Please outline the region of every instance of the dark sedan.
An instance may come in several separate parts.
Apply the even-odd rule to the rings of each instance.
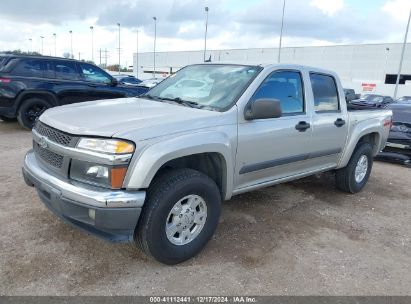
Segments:
[[[364,109],[381,108],[386,106],[394,102],[393,98],[387,96],[372,94],[366,94],[359,99],[350,101],[348,105],[350,109]]]
[[[393,112],[393,123],[391,128],[386,146],[383,152],[379,154],[378,158],[384,160],[399,162],[407,165],[411,165],[411,98],[407,99],[404,99],[392,104],[388,105],[386,109],[391,109]]]
[[[136,86],[140,84],[143,81],[131,75],[125,75],[119,74],[121,75],[112,75],[118,82],[119,83],[125,85]]]

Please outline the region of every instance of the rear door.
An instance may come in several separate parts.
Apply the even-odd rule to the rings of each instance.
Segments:
[[[314,72],[310,72],[309,74],[314,103],[314,111],[312,120],[313,130],[313,135],[311,145],[312,147],[311,162],[316,162],[316,165],[325,166],[331,166],[336,165],[340,157],[346,141],[348,130],[348,123],[345,119],[347,114],[341,109],[341,103],[346,101],[339,95],[337,82],[334,76],[326,74]]]

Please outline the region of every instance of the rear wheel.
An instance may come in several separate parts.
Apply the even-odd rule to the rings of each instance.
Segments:
[[[357,147],[352,156],[347,166],[344,168],[337,170],[336,175],[336,186],[341,190],[345,192],[352,193],[356,193],[362,190],[368,181],[369,177],[371,173],[373,162],[373,151],[372,146],[368,143],[360,143]]]
[[[12,122],[16,121],[16,118],[11,118],[4,116],[0,115],[0,120],[4,121],[5,122]]]
[[[135,235],[135,240],[145,253],[152,256],[159,261],[166,264],[176,264],[184,261],[196,255],[205,246],[212,236],[218,223],[220,212],[221,195],[217,186],[214,181],[203,173],[190,169],[176,169],[166,173],[155,181],[148,191],[147,198]]]
[[[52,106],[50,103],[43,99],[35,97],[36,98],[30,98],[23,101],[18,111],[17,120],[21,126],[27,129],[32,129],[37,118],[40,117],[43,112]]]

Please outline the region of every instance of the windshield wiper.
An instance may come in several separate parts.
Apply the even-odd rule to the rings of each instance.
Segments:
[[[149,99],[152,100],[158,100],[158,97],[153,96],[149,94],[143,94],[137,97]]]
[[[172,101],[179,104],[194,108],[198,108],[202,107],[201,105],[196,102],[184,100],[178,97],[174,98],[161,97],[157,97],[158,99],[168,101]]]

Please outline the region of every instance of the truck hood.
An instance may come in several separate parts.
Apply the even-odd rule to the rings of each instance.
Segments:
[[[52,127],[65,132],[76,135],[111,137],[130,139],[135,141],[148,139],[169,134],[233,123],[230,118],[231,116],[224,113],[202,109],[192,108],[180,105],[137,98],[123,98],[117,99],[104,100],[73,104],[49,109],[40,117],[40,121]]]

